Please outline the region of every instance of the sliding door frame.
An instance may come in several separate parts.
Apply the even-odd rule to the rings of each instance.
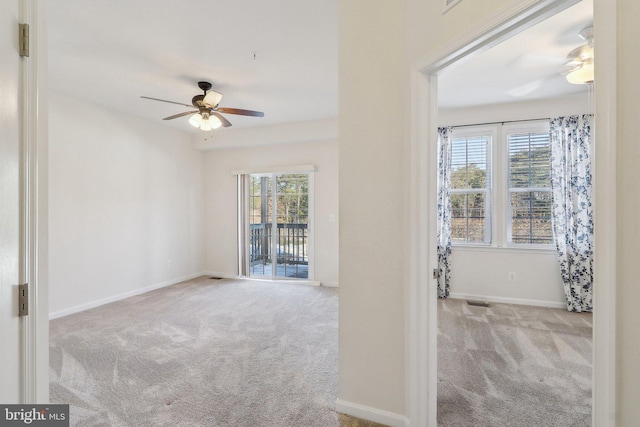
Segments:
[[[314,214],[315,210],[314,195],[314,173],[316,169],[315,165],[296,165],[294,166],[280,166],[263,168],[236,170],[231,173],[237,176],[238,189],[237,204],[238,246],[238,275],[242,277],[251,278],[250,269],[251,259],[247,242],[250,234],[250,222],[248,217],[250,176],[261,174],[274,176],[292,174],[306,174],[308,178],[308,221],[307,242],[308,278],[302,279],[280,277],[273,275],[276,271],[272,268],[272,275],[260,279],[313,281],[315,276],[314,240]],[[272,239],[272,251],[275,244],[275,239]],[[273,221],[277,221],[275,215],[272,211]],[[277,260],[273,259],[272,263],[276,264]],[[271,196],[276,197],[276,193]]]

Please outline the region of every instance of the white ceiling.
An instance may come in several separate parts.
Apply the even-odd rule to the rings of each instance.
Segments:
[[[438,99],[440,108],[453,108],[505,103],[550,98],[586,92],[586,86],[568,84],[563,74],[566,57],[571,50],[586,43],[578,35],[580,30],[593,24],[593,0],[584,0],[579,3],[528,29],[490,49],[474,56],[447,70],[438,77]]]
[[[202,79],[214,83],[214,89],[224,94],[221,106],[264,111],[265,118],[226,115],[235,128],[259,125],[267,125],[337,117],[338,103],[338,11],[337,0],[308,1],[292,0],[255,1],[251,0],[57,0],[48,4],[49,22],[49,49],[50,85],[53,90],[90,100],[132,115],[155,120],[188,110],[180,106],[140,99],[142,95],[190,104],[193,96],[202,93],[196,83]],[[186,117],[161,123],[196,132],[203,132],[190,127]]]
[[[224,94],[221,106],[265,111],[265,118],[226,115],[236,128],[279,124],[338,117],[338,0],[307,1],[293,0],[254,1],[250,0],[57,0],[48,5],[50,86],[52,90],[98,103],[107,107],[191,132],[202,132],[188,125],[186,117],[161,123],[161,118],[188,110],[180,106],[140,99],[142,95],[189,104],[192,96],[200,93],[196,83],[201,80],[212,81],[215,89]],[[447,71],[439,77],[439,101],[441,107],[467,106],[516,101],[562,95],[586,89],[567,84],[561,74],[567,52],[583,43],[576,34],[592,21],[592,0],[584,0],[578,5]]]

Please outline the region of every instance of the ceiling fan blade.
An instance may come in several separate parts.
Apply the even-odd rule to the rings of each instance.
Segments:
[[[216,111],[212,111],[211,114],[217,117],[221,122],[223,127],[229,127],[233,125],[227,120],[227,119],[217,112]]]
[[[163,118],[163,120],[170,120],[188,115],[196,113],[198,113],[198,111],[196,110],[194,111],[190,111],[177,114],[167,117]]]
[[[169,103],[175,104],[188,107],[191,108],[194,106],[190,104],[186,104],[179,102],[177,102],[166,100],[155,98],[145,96],[141,96],[141,98],[152,100]]]
[[[229,108],[221,107],[223,108],[218,108],[216,111],[223,113],[240,115],[251,116],[260,117],[264,117],[264,113],[263,112],[241,109],[233,108]]]

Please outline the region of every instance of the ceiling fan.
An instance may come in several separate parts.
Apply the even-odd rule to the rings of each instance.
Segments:
[[[567,56],[567,61],[566,65],[567,70],[565,76],[568,82],[572,84],[591,84],[594,80],[594,60],[593,37],[593,27],[590,26],[583,29],[579,32],[579,37],[587,43],[572,50]]]
[[[211,82],[201,81],[197,84],[204,94],[200,95],[196,95],[192,98],[191,105],[183,103],[143,96],[141,98],[169,103],[185,106],[191,108],[196,108],[196,110],[188,111],[163,118],[163,120],[170,120],[184,116],[191,115],[188,122],[193,126],[202,130],[207,131],[221,127],[229,127],[233,125],[220,113],[259,117],[264,117],[264,112],[236,108],[218,107],[223,95],[213,90]]]

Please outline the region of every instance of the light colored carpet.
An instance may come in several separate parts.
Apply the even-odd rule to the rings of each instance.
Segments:
[[[338,295],[336,289],[278,283],[200,278],[52,321],[50,333],[50,394],[52,403],[69,403],[71,407],[71,424],[75,426],[236,426],[242,427],[331,426],[367,427],[377,425],[335,413],[337,390]]]
[[[439,301],[438,372],[438,421],[440,427],[558,427],[591,426],[592,318],[591,313],[571,313],[564,310],[492,303],[490,308],[468,306],[464,300],[447,299]]]
[[[71,424],[75,426],[268,426],[371,427],[378,425],[335,413],[334,405],[337,394],[337,289],[285,284],[200,278],[52,321],[50,357],[51,402],[71,404]],[[591,403],[591,314],[493,303],[490,308],[467,306],[464,301],[450,299],[439,302],[439,353],[438,418],[440,427],[590,426]]]

